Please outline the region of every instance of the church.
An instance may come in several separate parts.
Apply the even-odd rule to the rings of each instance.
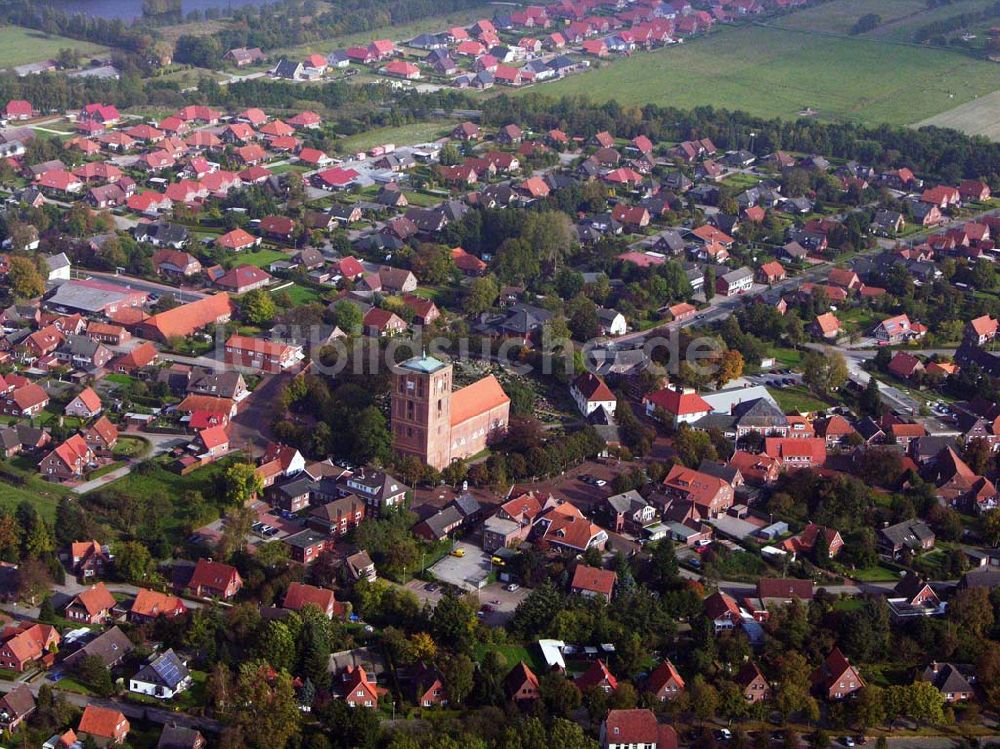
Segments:
[[[495,377],[490,375],[452,393],[453,366],[427,354],[404,361],[393,376],[391,415],[394,451],[401,456],[412,456],[440,471],[455,460],[468,458],[481,452],[491,443],[504,435],[508,426],[510,400]]]

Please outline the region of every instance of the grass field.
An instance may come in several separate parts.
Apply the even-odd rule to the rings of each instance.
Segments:
[[[848,34],[859,18],[869,13],[877,13],[882,19],[882,26],[891,25],[928,9],[925,0],[878,0],[877,4],[869,0],[836,0],[785,15],[775,22],[779,25],[791,28]]]
[[[61,49],[75,49],[86,55],[95,55],[109,52],[106,47],[63,37],[46,34],[40,31],[14,26],[0,26],[0,69],[37,62],[56,57]]]
[[[916,31],[924,26],[957,15],[981,10],[993,4],[996,0],[967,0],[959,6],[948,4],[929,9],[925,0],[878,0],[877,4],[869,0],[833,0],[777,19],[775,24],[789,29],[810,30],[841,34],[849,34],[856,21],[868,13],[877,13],[882,19],[878,27],[859,36],[861,37],[896,42],[911,42]]]
[[[16,458],[5,462],[5,469],[16,473],[24,478],[25,484],[15,485],[0,477],[0,508],[13,512],[22,501],[28,501],[36,507],[43,518],[50,521],[54,520],[56,506],[60,498],[70,493],[70,490],[56,483],[45,482],[30,463]]]
[[[376,129],[367,131],[337,140],[337,144],[344,152],[366,151],[375,146],[390,143],[398,145],[405,144],[413,144],[435,140],[449,133],[454,126],[439,122],[423,122],[394,127]]]
[[[661,104],[687,108],[705,105],[741,110],[764,117],[794,118],[805,107],[813,107],[821,119],[905,125],[930,117],[1000,88],[1000,66],[947,50],[887,44],[858,37],[844,38],[776,28],[746,26],[724,29],[706,38],[611,62],[597,69],[542,86],[540,90],[552,95],[587,95],[600,100],[616,99],[623,105]]]
[[[818,398],[805,388],[800,386],[794,387],[768,388],[768,392],[772,395],[780,408],[785,412],[801,412],[808,413],[828,408],[830,404]]]

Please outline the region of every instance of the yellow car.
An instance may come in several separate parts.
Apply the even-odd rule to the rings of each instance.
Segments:
[[[451,550],[450,555],[452,556],[461,558],[465,556],[465,550],[461,548]]]

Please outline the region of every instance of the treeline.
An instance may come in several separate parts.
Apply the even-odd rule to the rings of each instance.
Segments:
[[[100,102],[114,104],[120,108],[147,105],[168,106],[181,106],[185,101],[177,82],[154,80],[143,82],[136,73],[127,73],[117,80],[85,78],[72,78],[58,74],[31,75],[21,78],[12,74],[0,74],[0,100],[27,99],[39,111],[56,110],[62,111],[77,109],[89,102]]]
[[[391,2],[380,0],[341,0],[319,5],[310,13],[303,12],[302,6],[297,3],[242,8],[233,14],[234,23],[210,37],[181,37],[178,41],[175,60],[181,62],[214,68],[222,66],[222,57],[227,50],[240,47],[259,48],[266,50],[303,44],[326,42],[339,36],[375,31],[391,25],[406,23],[433,16],[481,6],[480,0],[395,0]]]
[[[920,43],[930,42],[937,44],[946,44],[945,35],[1000,16],[1000,1],[978,11],[971,11],[946,18],[933,22],[921,27],[914,32],[913,41]]]
[[[953,183],[965,178],[982,178],[995,187],[1000,185],[1000,144],[947,129],[926,126],[918,130],[889,125],[868,126],[855,123],[825,123],[809,119],[785,120],[756,117],[745,112],[703,107],[688,110],[650,105],[642,107],[625,107],[615,101],[597,104],[584,97],[564,97],[559,99],[539,94],[518,97],[500,96],[481,102],[484,121],[494,126],[513,122],[539,132],[557,128],[588,137],[605,129],[622,138],[644,134],[654,141],[678,141],[708,137],[721,149],[745,147],[751,133],[755,133],[754,150],[759,156],[779,150],[822,154],[830,157],[855,160],[880,168],[909,167],[927,179]]]

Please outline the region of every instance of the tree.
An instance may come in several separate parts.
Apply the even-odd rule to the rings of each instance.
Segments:
[[[981,639],[994,624],[994,612],[986,588],[975,587],[961,590],[956,594],[948,608],[948,617],[958,624],[971,634],[974,638]]]
[[[228,467],[224,473],[225,495],[228,504],[243,505],[255,497],[263,488],[262,480],[257,473],[254,464],[239,462]]]
[[[804,382],[817,392],[825,395],[838,388],[847,380],[848,372],[846,361],[840,352],[829,350],[824,353],[811,350],[805,354],[802,361]]]
[[[742,354],[738,350],[732,349],[728,349],[722,355],[719,361],[719,370],[716,377],[716,383],[717,387],[721,388],[727,383],[742,376],[744,369],[744,359]]]
[[[539,680],[539,692],[549,715],[560,717],[570,717],[575,710],[580,707],[582,700],[582,695],[579,689],[572,680],[559,673],[549,673],[541,676]]]
[[[700,721],[704,722],[714,717],[720,703],[719,693],[713,686],[707,683],[702,675],[698,674],[694,679],[691,688],[691,708]]]
[[[249,661],[240,666],[232,702],[233,709],[229,717],[230,724],[242,731],[248,746],[260,749],[283,749],[299,730],[300,713],[290,675],[286,671],[273,669],[268,663],[261,661]]]
[[[711,302],[715,294],[716,276],[716,272],[714,266],[708,265],[705,269],[703,280],[703,285],[704,295],[707,302]]]
[[[673,440],[673,446],[681,462],[689,468],[695,468],[704,460],[713,460],[719,457],[708,433],[703,431],[690,428],[687,424],[682,424],[675,434]]]
[[[863,730],[873,726],[880,725],[885,719],[885,711],[883,701],[883,691],[879,686],[867,685],[857,693],[853,706],[855,719]]]
[[[256,643],[256,648],[260,657],[275,668],[287,670],[291,668],[294,664],[296,652],[296,641],[291,629],[283,620],[270,620],[263,628]]]
[[[353,336],[358,335],[362,332],[363,314],[359,307],[346,300],[341,300],[334,305],[332,317],[332,323],[339,327],[345,334]]]
[[[414,273],[423,284],[438,285],[446,283],[455,271],[455,265],[449,248],[444,245],[431,243],[421,243],[416,249],[413,255],[411,266]]]
[[[439,601],[432,614],[431,623],[434,634],[438,642],[445,642],[458,652],[464,651],[471,645],[472,635],[477,622],[475,605],[467,599],[460,598],[449,590]]]
[[[476,277],[470,284],[463,302],[463,310],[469,315],[478,315],[491,309],[499,296],[499,287],[492,276]]]
[[[777,658],[779,677],[774,701],[775,706],[785,719],[796,713],[802,713],[811,719],[818,717],[819,711],[817,701],[810,695],[812,669],[805,656],[796,651],[785,651]]]
[[[859,407],[862,413],[874,417],[878,416],[881,409],[881,405],[878,380],[874,377],[870,377],[869,381],[864,390],[859,397]]]
[[[994,509],[988,510],[984,517],[983,528],[983,532],[989,545],[995,547],[1000,545],[1000,509]]]
[[[100,656],[94,655],[86,655],[78,660],[74,668],[74,673],[81,681],[92,689],[100,696],[109,697],[114,693],[114,687],[109,670]]]
[[[657,542],[652,550],[650,568],[650,582],[654,589],[663,593],[677,581],[679,567],[672,540],[668,537]]]
[[[354,445],[352,457],[359,463],[374,462],[384,465],[389,462],[391,455],[391,437],[385,417],[376,406],[370,406],[358,412],[354,425]]]
[[[25,299],[39,296],[45,292],[45,280],[35,264],[30,258],[19,256],[12,256],[9,260],[7,279],[13,292],[16,297]]]
[[[907,695],[908,715],[920,724],[939,724],[943,722],[944,695],[929,681],[918,680],[907,687]]]
[[[441,670],[448,693],[449,700],[457,704],[461,705],[472,690],[475,667],[472,661],[467,655],[462,654],[445,659],[441,664]]]
[[[988,473],[990,466],[993,461],[993,455],[991,447],[984,437],[976,437],[967,442],[962,453],[962,457],[972,471],[978,475],[984,475]]]
[[[277,307],[271,294],[263,289],[254,289],[243,296],[241,302],[241,312],[244,319],[251,324],[259,326],[270,323],[274,318],[277,312]]]
[[[127,582],[139,585],[146,583],[155,572],[155,562],[146,545],[135,541],[129,541],[117,545],[115,552],[115,569],[119,577]]]

